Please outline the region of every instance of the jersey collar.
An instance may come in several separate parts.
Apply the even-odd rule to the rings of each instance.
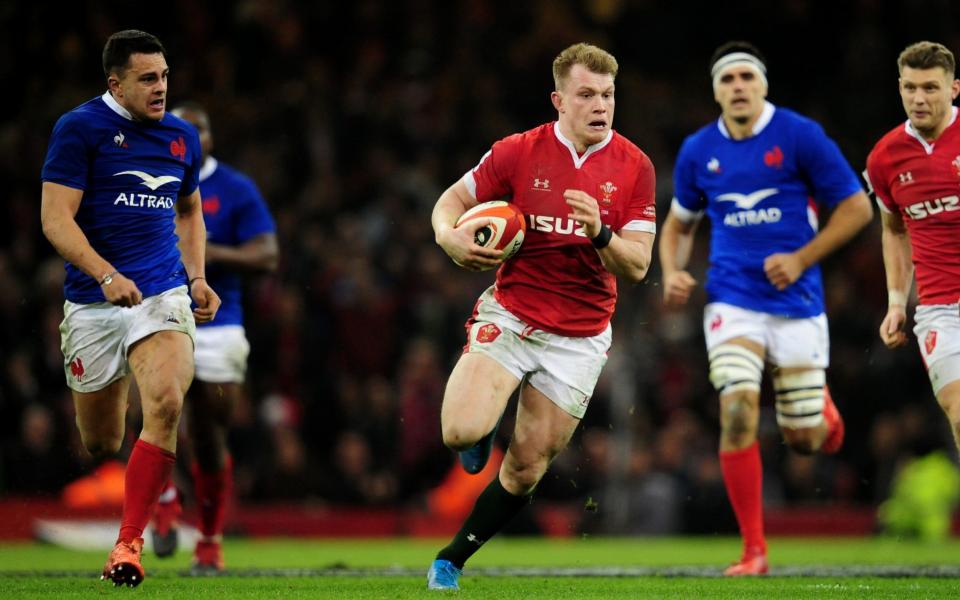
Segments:
[[[556,137],[561,143],[567,147],[570,152],[574,162],[575,168],[580,169],[590,155],[601,150],[612,140],[613,130],[609,130],[607,135],[604,140],[596,144],[587,147],[582,156],[578,155],[575,145],[560,132],[559,121],[555,121],[553,129]]]
[[[128,120],[133,121],[131,113],[117,102],[109,91],[106,91],[101,97],[105,104],[112,110],[119,115]]]
[[[904,129],[906,134],[913,137],[919,141],[928,155],[933,153],[935,142],[931,143],[924,139],[924,137],[915,130],[908,118]],[[953,125],[957,118],[958,112],[958,108],[955,106],[952,107],[952,115],[950,121],[944,130]]]
[[[764,101],[764,106],[759,117],[752,128],[752,136],[758,135],[771,121],[775,112],[775,106],[768,101]],[[721,116],[718,120],[718,127],[722,135],[731,140],[731,136]]]
[[[217,168],[218,162],[213,156],[207,156],[198,174],[200,182],[203,182],[213,174]]]

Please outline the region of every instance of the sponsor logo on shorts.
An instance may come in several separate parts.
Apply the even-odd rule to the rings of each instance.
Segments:
[[[496,340],[501,333],[500,327],[492,323],[481,326],[477,333],[476,339],[478,343],[490,343]]]
[[[927,334],[924,341],[925,348],[927,355],[931,354],[934,350],[936,346],[937,340],[937,330],[930,330]]]
[[[181,321],[177,319],[175,315],[172,312],[167,315],[165,322],[173,323],[178,325],[181,324]]]
[[[85,371],[81,358],[77,357],[70,363],[70,367],[71,373],[75,379],[79,382],[81,381]]]

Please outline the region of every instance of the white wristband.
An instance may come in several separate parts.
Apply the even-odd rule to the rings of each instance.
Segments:
[[[888,289],[888,306],[893,306],[897,305],[901,306],[906,307],[907,303],[907,294],[895,289]]]

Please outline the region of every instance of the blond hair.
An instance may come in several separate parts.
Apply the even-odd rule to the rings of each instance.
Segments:
[[[574,65],[580,64],[593,73],[608,74],[615,78],[618,71],[618,64],[616,59],[608,52],[598,47],[585,43],[578,43],[568,47],[557,56],[553,63],[553,74],[556,90],[560,91],[562,84],[569,75]]]
[[[905,67],[916,69],[929,69],[941,66],[948,75],[953,76],[955,72],[955,61],[953,53],[942,44],[928,41],[921,41],[911,45],[902,51],[897,60],[898,70],[901,74]]]

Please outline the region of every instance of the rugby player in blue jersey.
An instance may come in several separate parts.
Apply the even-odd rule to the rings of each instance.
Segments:
[[[205,232],[198,182],[202,152],[195,127],[165,112],[169,69],[162,44],[155,36],[137,30],[115,32],[107,41],[101,56],[109,90],[63,115],[54,126],[42,172],[41,220],[44,234],[66,262],[64,320],[60,326],[66,378],[73,395],[77,423],[84,446],[97,458],[115,453],[123,443],[128,391],[134,377],[142,399],[143,427],[128,460],[120,533],[101,575],[117,585],[137,586],[145,577],[141,564],[142,534],[174,465],[177,433],[184,396],[194,375],[194,324],[212,321],[221,301],[205,279]]]
[[[829,362],[829,345],[819,261],[855,235],[872,218],[872,208],[856,176],[834,143],[816,122],[765,100],[768,90],[765,61],[756,48],[744,42],[730,42],[717,49],[710,62],[714,96],[723,115],[687,138],[680,149],[674,172],[675,198],[662,229],[660,251],[666,304],[685,305],[697,282],[686,269],[697,223],[706,212],[712,227],[704,327],[712,383],[719,393],[721,422],[720,461],[725,484],[745,544],[742,558],[724,571],[728,575],[758,575],[769,571],[762,519],[761,463],[757,440],[760,388],[765,365],[770,365],[775,394],[777,420],[786,443],[798,452],[836,452],[843,443],[843,422],[825,387],[825,370]],[[819,202],[832,213],[823,229],[819,229]]]
[[[249,348],[244,329],[241,298],[243,273],[268,272],[276,270],[278,253],[275,223],[255,183],[248,177],[211,156],[213,139],[208,112],[197,103],[182,103],[170,112],[196,127],[199,134],[203,160],[199,175],[202,192],[203,214],[207,232],[207,279],[221,297],[222,303],[214,321],[199,325],[196,332],[195,379],[188,393],[189,418],[187,424],[195,459],[192,465],[194,493],[199,514],[200,537],[195,548],[193,562],[195,571],[223,571],[222,537],[226,504],[232,488],[232,462],[227,445],[227,429],[233,406],[242,399]],[[177,489],[171,483],[161,495],[154,521],[154,549],[159,556],[170,556],[176,548],[177,536],[176,520],[181,511]]]

